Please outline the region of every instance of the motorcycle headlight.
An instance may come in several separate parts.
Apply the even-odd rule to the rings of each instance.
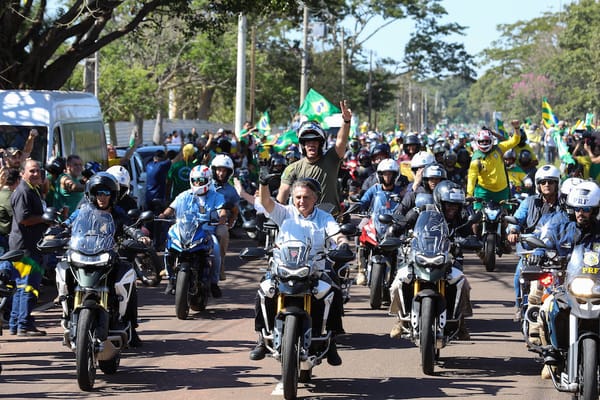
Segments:
[[[576,296],[587,297],[591,297],[593,293],[593,289],[595,282],[593,279],[582,277],[578,277],[573,280],[569,285],[569,289],[572,294]]]
[[[416,262],[420,265],[428,265],[441,266],[445,264],[446,260],[446,259],[445,255],[440,255],[432,257],[428,257],[418,254],[420,255],[416,255]]]
[[[497,218],[500,211],[501,210],[496,209],[492,209],[486,208],[485,211],[485,213],[490,221],[493,221]]]
[[[310,268],[306,266],[299,268],[288,268],[284,266],[277,266],[277,275],[283,278],[293,278],[291,277],[300,278],[304,278],[308,276],[310,272]]]
[[[104,253],[97,255],[89,256],[91,255],[86,255],[79,253],[73,252],[70,256],[70,261],[75,264],[86,265],[91,265],[89,266],[98,265],[103,265],[108,263],[110,259],[110,253]]]

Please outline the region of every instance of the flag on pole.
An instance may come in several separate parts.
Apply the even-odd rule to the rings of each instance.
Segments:
[[[558,119],[554,114],[550,105],[548,102],[546,97],[543,97],[542,102],[542,120],[546,128],[548,128],[558,123]]]
[[[277,139],[273,144],[273,149],[277,152],[281,152],[285,150],[292,144],[297,144],[299,143],[297,135],[295,130],[289,130],[280,135]]]
[[[304,101],[298,110],[299,114],[306,116],[308,120],[313,120],[323,124],[325,117],[341,112],[339,108],[338,108],[316,91],[311,88],[307,94]]]
[[[269,135],[271,132],[270,119],[269,115],[267,111],[265,111],[259,120],[256,125],[256,129],[262,134],[265,135]]]
[[[501,134],[503,136],[504,140],[508,140],[509,138],[508,132],[506,130],[503,124],[503,121],[499,119],[496,119],[496,126],[497,132]]]

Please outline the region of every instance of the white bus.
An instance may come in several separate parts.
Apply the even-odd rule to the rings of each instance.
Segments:
[[[39,161],[44,165],[51,159],[56,156],[66,157],[71,154],[78,154],[84,162],[93,161],[100,163],[103,167],[107,167],[107,149],[102,114],[97,98],[93,94],[80,92],[46,91],[0,90],[0,148],[14,147],[23,149],[30,130],[35,127],[39,134],[35,140],[31,158]]]

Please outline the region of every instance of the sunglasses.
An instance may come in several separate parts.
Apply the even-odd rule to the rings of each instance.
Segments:
[[[205,178],[191,178],[191,183],[195,185],[198,185],[205,184],[209,181]]]
[[[592,211],[592,208],[590,207],[573,207],[573,210],[576,212],[583,212],[588,213]]]
[[[484,145],[493,143],[489,140],[480,140],[482,141],[478,141],[478,143]]]
[[[111,194],[111,192],[107,190],[98,190],[96,194],[98,195],[96,196],[110,196]]]
[[[553,184],[557,181],[551,180],[540,180],[539,183],[540,185]]]

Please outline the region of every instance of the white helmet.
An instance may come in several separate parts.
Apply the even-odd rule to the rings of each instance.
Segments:
[[[573,177],[572,178],[568,178],[562,182],[560,189],[560,193],[561,193],[560,197],[566,201],[566,199],[569,193],[578,185],[585,181],[581,178]]]
[[[125,167],[118,165],[120,166],[113,166],[107,169],[106,172],[113,176],[117,181],[120,188],[119,193],[119,197],[122,198],[129,192],[130,186],[130,177],[129,173]]]
[[[549,180],[554,181],[558,184],[560,183],[560,172],[558,168],[550,164],[548,164],[543,166],[538,169],[535,175],[535,185],[539,192],[539,185],[541,181]]]
[[[411,160],[411,169],[416,169],[425,167],[435,162],[435,160],[434,156],[430,153],[426,151],[419,151],[419,152],[415,154]]]
[[[584,181],[579,184],[568,194],[566,202],[567,206],[575,208],[584,207],[598,208],[600,205],[600,189],[596,183],[592,181]]]
[[[483,129],[478,132],[476,136],[476,143],[479,150],[485,153],[489,152],[492,149],[493,145],[493,137],[490,131],[488,130]]]
[[[212,175],[211,170],[209,167],[202,165],[198,165],[193,167],[191,171],[189,176],[190,184],[193,194],[199,196],[203,195],[207,193],[211,184]],[[193,184],[195,183],[200,183],[197,185]]]
[[[378,164],[377,169],[377,178],[379,183],[383,183],[383,175],[382,177],[383,172],[393,172],[392,184],[395,181],[399,174],[399,166],[397,162],[392,159],[388,158],[383,160]]]
[[[211,163],[211,168],[213,176],[216,176],[216,168],[221,167],[228,169],[229,171],[225,180],[226,182],[230,178],[234,171],[234,164],[232,160],[228,155],[222,154],[217,154]]]

